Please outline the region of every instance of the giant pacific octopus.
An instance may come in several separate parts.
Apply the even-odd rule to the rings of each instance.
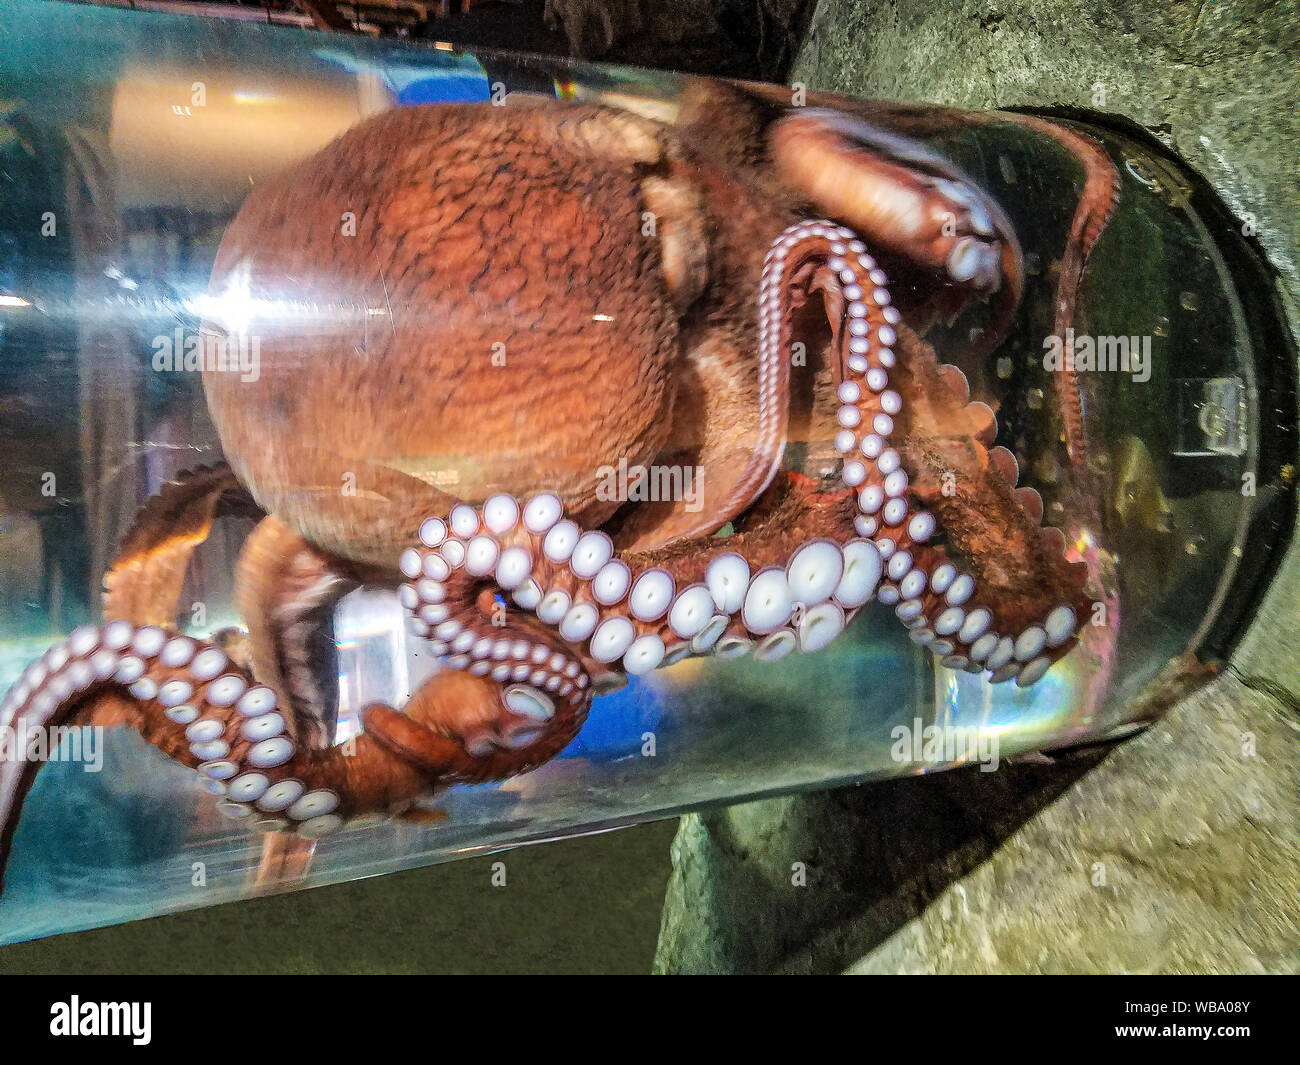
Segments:
[[[1022,253],[1004,211],[950,162],[905,134],[974,116],[936,111],[883,125],[838,99],[791,110],[776,91],[692,83],[671,122],[609,107],[536,101],[397,109],[367,120],[276,180],[255,188],[226,232],[211,275],[206,334],[260,338],[260,377],[207,371],[205,393],[229,465],[195,472],[150,501],[107,577],[103,624],[80,627],[26,671],[4,700],[0,720],[16,726],[93,720],[108,707],[171,757],[192,768],[228,815],[314,839],[364,815],[402,815],[448,784],[502,779],[550,760],[575,738],[595,697],[613,685],[691,656],[777,658],[826,648],[875,597],[945,666],[1031,686],[1074,646],[1090,608],[1087,566],[1070,558],[1035,489],[1017,486],[1017,458],[994,442],[998,420],[959,367],[940,363],[921,332],[966,307],[988,311],[967,370],[998,345],[1021,299]],[[333,693],[312,664],[312,647],[337,599],[360,584],[396,585],[411,628],[442,664],[402,708],[370,704],[354,744],[332,743]],[[174,621],[185,564],[218,512],[250,497],[264,516],[243,548],[236,584],[251,653],[178,632]],[[1016,116],[987,117],[1048,133],[1084,167],[1084,190],[1066,246],[1055,308],[1067,325],[1080,273],[1114,201],[1114,179],[1101,148],[1064,126]],[[698,469],[704,500],[619,501],[599,491],[601,469]],[[4,767],[5,849],[37,765]],[[1082,446],[1076,398],[1065,380],[1060,431],[1068,463]],[[786,469],[788,440],[807,441],[802,470]],[[892,291],[886,267],[914,281]]]

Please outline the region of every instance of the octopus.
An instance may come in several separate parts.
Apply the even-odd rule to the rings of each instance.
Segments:
[[[574,739],[601,693],[690,656],[780,658],[826,649],[873,600],[892,609],[913,640],[949,668],[1031,687],[1075,646],[1092,602],[1087,564],[1069,558],[1062,530],[1045,525],[1039,492],[1018,485],[1018,458],[995,441],[999,421],[961,366],[940,362],[924,332],[967,307],[986,312],[967,370],[1001,342],[1023,291],[1022,250],[1002,208],[951,163],[909,135],[928,132],[914,113],[883,123],[837,99],[790,109],[775,90],[693,82],[672,121],[610,106],[533,101],[397,109],[364,121],[314,156],[251,193],[224,236],[211,276],[203,333],[218,343],[257,337],[261,363],[256,379],[208,366],[202,385],[228,464],[195,471],[150,500],[107,576],[103,623],[81,626],[25,671],[0,705],[0,722],[14,727],[88,721],[108,712],[193,772],[230,818],[314,840],[368,817],[416,817],[448,785],[505,779],[551,760]],[[342,595],[364,584],[395,587],[411,632],[441,664],[402,707],[371,703],[353,742],[333,743],[331,694],[313,663],[323,622]],[[261,515],[238,561],[237,596],[248,637],[235,641],[185,635],[174,624],[185,564],[218,515],[235,506]],[[1044,120],[999,115],[1054,138],[1084,170],[1084,192],[1063,254],[1055,316],[1068,323],[1082,267],[1113,206],[1115,184],[1104,151],[1079,133]],[[604,491],[612,467],[651,479],[660,470],[697,470],[698,494]],[[0,776],[6,852],[37,766],[17,763]],[[1086,449],[1074,383],[1061,382],[1066,463]],[[808,442],[800,470],[787,461],[791,439]]]

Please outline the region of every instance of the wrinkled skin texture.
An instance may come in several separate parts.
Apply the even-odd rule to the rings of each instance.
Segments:
[[[994,443],[997,418],[956,367],[942,365],[920,334],[934,318],[988,303],[980,353],[995,349],[1020,298],[1021,250],[1001,209],[940,157],[858,115],[818,108],[787,113],[768,93],[693,83],[670,124],[603,107],[535,103],[403,109],[376,117],[253,194],[227,231],[212,274],[209,336],[260,343],[258,379],[209,370],[203,385],[230,467],[199,471],[151,502],[106,581],[105,628],[76,633],[31,671],[0,708],[6,722],[89,721],[108,701],[152,742],[195,769],[231,816],[314,838],[368,814],[424,817],[438,788],[516,774],[555,756],[580,730],[594,693],[687,654],[779,656],[821,649],[876,595],[947,665],[1031,685],[1071,648],[1089,607],[1085,567],[1067,560],[1063,534],[1040,525],[1044,504],[1032,488],[1017,488],[1017,459]],[[353,587],[399,582],[412,629],[445,664],[402,708],[369,706],[355,751],[331,747],[333,699],[319,639],[335,601]],[[255,504],[267,516],[246,544],[237,579],[249,640],[240,649],[168,636],[186,561],[220,509]],[[1057,317],[1068,322],[1079,275],[1113,205],[1113,175],[1077,133],[1044,128],[1084,169],[1084,192],[1066,248]],[[602,492],[604,469],[621,464],[698,469],[700,497],[628,502]],[[1082,431],[1068,381],[1060,382],[1067,460],[1082,461]],[[7,844],[34,767],[3,777]],[[893,297],[872,251],[928,280]],[[807,440],[806,474],[782,468],[787,439]]]
[[[688,184],[688,167],[664,130],[629,115],[595,109],[451,107],[395,111],[342,138],[318,158],[253,198],[227,233],[213,273],[212,293],[242,292],[271,306],[246,326],[261,342],[262,376],[251,384],[229,374],[206,374],[207,398],[235,470],[264,507],[324,550],[388,566],[424,516],[462,499],[482,500],[495,491],[556,491],[574,521],[600,526],[618,506],[595,498],[600,466],[649,464],[666,451],[707,461],[710,473],[732,470],[752,449],[754,293],[764,250],[789,217],[742,186],[725,185],[715,197]],[[741,246],[701,244],[704,228],[725,215],[755,237]],[[282,304],[328,307],[334,320],[324,333],[278,312]],[[682,318],[673,303],[691,292],[707,269],[710,295]],[[642,236],[642,214],[655,203],[666,237]],[[686,399],[685,410],[706,416],[674,419],[677,401],[702,390],[710,397],[703,410]],[[679,519],[659,531],[658,539],[702,531]],[[355,215],[355,235],[345,234],[344,212]],[[351,474],[356,494],[341,491]]]

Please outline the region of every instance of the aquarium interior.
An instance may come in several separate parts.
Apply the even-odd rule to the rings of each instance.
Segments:
[[[1131,703],[1171,657],[1197,646],[1231,580],[1254,504],[1241,485],[1255,467],[1257,405],[1251,339],[1225,267],[1166,164],[1116,133],[1097,131],[1121,173],[1121,205],[1084,276],[1079,331],[1153,337],[1151,380],[1110,375],[1089,418],[1103,447],[1095,515],[1074,521],[1072,549],[1108,573],[1111,618],[1041,683],[1025,690],[942,668],[911,642],[888,608],[874,603],[828,651],[780,662],[688,660],[598,699],[579,738],[554,762],[503,783],[450,789],[429,824],[375,823],[317,842],[307,871],[266,875],[263,836],[221,816],[189,772],[124,728],[105,731],[102,770],[54,761],[43,770],[23,812],[0,906],[0,943],[241,898],[260,891],[324,884],[659,818],[704,805],[923,771],[891,756],[894,726],[916,722],[973,726],[998,737],[1002,757],[1123,734]],[[151,372],[151,338],[195,325],[216,247],[251,184],[308,155],[366,117],[389,107],[491,100],[494,91],[609,102],[672,100],[682,82],[671,74],[307,33],[289,29],[17,0],[0,17],[0,350],[0,692],[56,639],[97,616],[99,581],[141,503],[177,473],[222,458],[195,376]],[[1060,243],[1077,199],[1078,178],[1038,141],[976,130],[936,134],[931,145],[956,161],[1006,208],[1026,251],[1026,292],[1018,320],[989,370],[1013,385],[1001,429],[1032,453],[1037,410],[1051,401],[1040,366]],[[367,589],[347,597],[334,617],[341,697],[336,741],[356,732],[356,712],[371,699],[400,703],[438,665],[405,630],[393,593]],[[185,631],[202,636],[239,623],[231,602],[234,560],[252,519],[225,518],[198,552],[187,581]],[[941,329],[930,338],[941,353],[963,337]],[[49,236],[39,222],[51,210],[61,222]],[[968,761],[964,756],[925,767],[930,772]]]

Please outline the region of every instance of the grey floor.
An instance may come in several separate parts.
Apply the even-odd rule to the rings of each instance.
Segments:
[[[0,948],[0,974],[273,973],[647,973],[654,955],[676,821],[668,821],[320,889],[263,898]],[[500,860],[506,864],[506,886],[493,887],[491,866]]]

